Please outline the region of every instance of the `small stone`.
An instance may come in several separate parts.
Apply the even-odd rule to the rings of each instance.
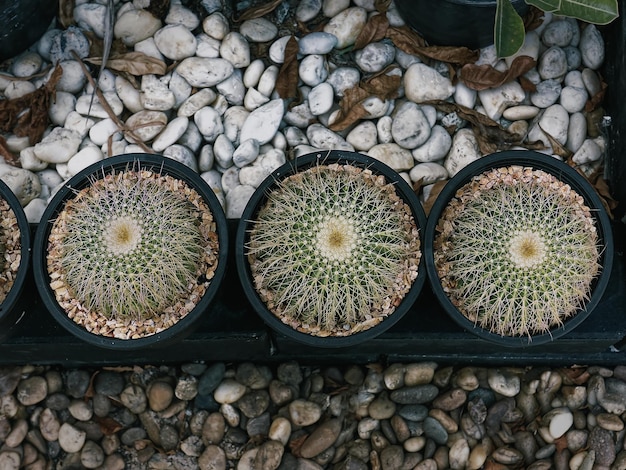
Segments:
[[[433,69],[422,63],[415,63],[408,68],[405,73],[403,79],[406,97],[412,101],[419,103],[431,100],[444,100],[450,97],[454,92],[455,88],[449,79],[443,76]]]
[[[82,139],[78,133],[72,130],[59,127],[55,127],[50,133],[34,146],[34,152],[36,157],[41,160],[50,163],[66,163],[77,151]]]
[[[397,144],[406,149],[413,149],[422,145],[427,141],[431,133],[431,127],[426,117],[419,106],[412,102],[405,102],[396,109],[391,128],[392,137]]]
[[[331,419],[316,427],[316,429],[309,435],[300,448],[300,453],[303,458],[312,458],[323,452],[334,444],[338,437],[341,430],[341,421],[338,419]]]
[[[31,171],[11,166],[0,167],[0,179],[7,185],[17,198],[21,205],[24,206],[36,198],[40,196],[42,188],[37,176]]]
[[[260,17],[244,21],[240,26],[239,32],[243,35],[243,37],[249,41],[259,43],[268,42],[274,39],[278,33],[278,29],[276,25],[264,17]]]
[[[588,444],[589,449],[595,453],[595,464],[599,466],[610,466],[615,461],[616,455],[615,445],[612,432],[600,427],[594,427],[589,435]]]
[[[90,469],[94,469],[99,467],[104,464],[105,457],[104,452],[100,446],[91,440],[90,440],[86,442],[81,451],[80,458],[81,464],[86,468]]]
[[[618,432],[622,431],[624,428],[624,423],[620,417],[614,414],[608,413],[599,413],[596,417],[597,425],[609,431]]]
[[[64,423],[60,426],[58,441],[60,446],[65,452],[72,453],[80,452],[86,440],[86,432],[78,429],[69,423]]]
[[[144,412],[146,408],[147,404],[147,398],[143,389],[137,385],[129,385],[124,389],[120,395],[120,400],[123,405],[130,411],[134,414],[139,414]]]
[[[227,468],[226,463],[226,457],[224,452],[221,448],[216,445],[208,445],[204,450],[198,459],[198,465],[201,470],[224,470]]]
[[[390,399],[394,402],[400,404],[424,404],[429,403],[438,395],[439,391],[437,387],[431,384],[422,384],[424,385],[419,385],[401,388],[390,393]]]
[[[579,165],[591,163],[600,160],[603,154],[603,151],[594,140],[590,139],[585,139],[577,151],[573,155],[572,159],[575,163]]]
[[[488,382],[491,389],[496,392],[506,397],[514,397],[520,392],[521,386],[521,381],[518,375],[508,370],[490,369],[488,375]]]
[[[525,99],[526,95],[520,84],[515,81],[513,81],[496,88],[492,88],[479,91],[478,95],[488,117],[494,120],[498,120],[502,115],[505,110],[509,107],[519,105]]]
[[[358,7],[349,7],[333,16],[323,28],[324,32],[334,35],[337,39],[337,43],[335,47],[338,49],[343,49],[354,44],[356,40],[366,23],[367,19],[367,12],[364,8]]]
[[[314,424],[320,419],[322,411],[318,404],[302,399],[297,399],[288,404],[288,410],[291,421],[295,426],[308,426]]]
[[[411,169],[414,165],[414,160],[411,152],[395,143],[388,143],[384,144],[377,144],[368,150],[367,155],[384,163],[397,171],[405,171]]]
[[[426,162],[424,163],[419,163],[412,168],[409,174],[411,181],[416,183],[419,182],[423,185],[428,185],[433,184],[438,181],[442,181],[448,179],[448,172],[445,167],[438,163],[434,162]]]
[[[581,52],[583,66],[590,68],[588,69],[596,70],[601,66],[604,61],[605,55],[605,48],[604,41],[601,34],[595,25],[589,23],[582,31],[579,48]]]
[[[205,88],[214,86],[226,79],[233,73],[234,68],[232,63],[223,58],[212,58],[190,57],[183,60],[176,69],[177,73],[181,75],[191,86],[199,88]]]
[[[76,399],[71,401],[70,405],[68,406],[68,410],[75,419],[79,421],[88,421],[92,418],[93,414],[93,409],[87,401]]]
[[[448,439],[448,433],[438,420],[432,417],[428,416],[424,419],[423,424],[424,434],[440,445],[444,445]]]
[[[20,453],[10,450],[4,450],[0,452],[0,467],[4,470],[18,470],[21,465],[21,460]]]
[[[393,45],[382,42],[371,42],[355,53],[355,61],[361,70],[367,73],[374,73],[381,72],[386,67],[394,61],[396,48]]]
[[[378,396],[369,404],[368,411],[369,415],[374,419],[378,420],[382,420],[391,418],[394,414],[396,410],[396,404],[389,399],[387,395],[383,393]]]
[[[561,79],[567,72],[567,59],[565,53],[561,47],[553,46],[546,50],[541,56],[538,63],[537,68],[541,78],[545,80],[550,79]]]
[[[573,415],[569,409],[564,407],[551,410],[543,419],[549,423],[549,431],[550,435],[553,439],[557,439],[564,435],[571,427],[573,423]]]
[[[235,68],[240,68],[247,67],[251,61],[249,44],[245,37],[241,33],[237,32],[231,31],[224,38],[221,43],[219,51],[222,58],[228,61]]]
[[[337,37],[333,34],[321,31],[313,32],[306,35],[299,39],[298,43],[299,49],[299,53],[303,55],[320,54],[322,55],[330,53],[336,46],[338,41]]]
[[[245,119],[241,128],[240,141],[243,142],[250,139],[255,139],[260,146],[272,140],[277,131],[285,111],[283,100],[279,99],[275,99],[260,107],[251,112]]]
[[[32,376],[23,380],[17,385],[16,396],[21,405],[28,406],[34,405],[44,400],[48,392],[47,383],[43,377],[37,376]]]
[[[166,58],[177,61],[193,56],[196,50],[197,42],[194,36],[187,27],[181,24],[170,24],[158,30],[154,35],[154,41],[159,50]]]
[[[145,10],[141,9],[133,9],[125,12],[115,21],[114,30],[115,37],[120,39],[128,46],[133,46],[138,42],[153,36],[162,26],[161,21]]]
[[[418,162],[432,162],[443,159],[449,152],[452,146],[452,138],[449,132],[439,125],[434,125],[431,130],[429,138],[426,142],[414,149],[412,151],[413,158]]]
[[[472,130],[464,128],[459,130],[453,137],[451,149],[444,162],[444,166],[448,172],[449,176],[452,177],[459,171],[470,163],[479,159],[482,155],[476,138]]]
[[[230,404],[234,403],[238,400],[244,395],[246,391],[246,387],[240,383],[235,380],[231,379],[225,379],[218,385],[213,394],[216,401],[221,404]]]
[[[171,404],[174,397],[174,391],[171,385],[164,381],[158,380],[152,383],[151,383],[147,390],[147,394],[148,404],[151,410],[158,412],[165,410]]]

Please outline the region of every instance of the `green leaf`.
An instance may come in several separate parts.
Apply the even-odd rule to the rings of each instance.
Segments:
[[[602,25],[610,23],[619,16],[618,9],[618,0],[561,0],[559,9],[554,12],[556,14],[571,17],[590,23]]]
[[[525,36],[524,24],[522,19],[514,8],[509,0],[497,0],[496,14],[494,28],[494,41],[498,57],[506,57],[514,55],[520,49],[523,44]]]

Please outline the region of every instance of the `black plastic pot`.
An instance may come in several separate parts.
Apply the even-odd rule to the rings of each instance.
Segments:
[[[208,313],[208,307],[218,290],[225,273],[228,248],[227,222],[220,204],[214,193],[199,175],[186,166],[172,159],[160,155],[140,154],[127,154],[109,158],[91,165],[67,181],[51,200],[43,214],[35,235],[33,250],[33,268],[35,281],[44,305],[58,323],[75,336],[93,345],[105,348],[121,350],[143,349],[167,346],[181,340],[193,332],[199,321]],[[114,172],[119,173],[126,169],[152,171],[159,174],[168,175],[184,182],[201,196],[211,210],[216,226],[219,248],[217,267],[204,295],[193,309],[184,317],[172,326],[156,334],[135,339],[119,339],[91,333],[68,317],[66,312],[57,302],[50,285],[50,277],[47,271],[47,252],[48,240],[52,227],[52,223],[62,210],[67,202],[75,197],[76,192],[90,185],[92,180]]]
[[[417,197],[410,187],[399,174],[383,163],[370,157],[355,152],[337,151],[320,151],[303,156],[282,166],[265,179],[252,196],[243,212],[237,230],[235,244],[235,254],[238,271],[242,287],[253,308],[268,326],[278,333],[301,343],[322,348],[334,348],[351,346],[372,339],[390,328],[404,316],[414,303],[422,289],[426,274],[422,255],[418,269],[418,276],[398,307],[380,323],[368,329],[345,336],[332,336],[322,337],[301,332],[284,323],[270,311],[255,289],[246,249],[249,239],[249,233],[254,224],[255,216],[267,200],[267,195],[278,186],[278,181],[304,170],[320,165],[333,163],[346,164],[369,169],[375,174],[384,176],[386,182],[394,184],[398,194],[410,207],[415,221],[420,231],[420,247],[423,247],[423,231],[426,221],[425,215]]]
[[[0,198],[5,200],[15,215],[20,233],[20,243],[21,261],[16,273],[13,285],[0,305],[0,342],[12,335],[17,328],[18,324],[25,313],[17,308],[16,304],[22,292],[30,264],[30,230],[28,222],[24,212],[18,200],[11,190],[4,182],[0,180]]]
[[[494,27],[496,7],[496,0],[438,0],[434,2],[430,0],[396,0],[395,4],[400,14],[406,23],[417,31],[430,45],[453,46],[465,46],[472,49],[477,49],[491,45],[494,41]],[[524,0],[512,0],[513,7],[522,15],[529,9]]]
[[[488,341],[509,347],[524,347],[544,344],[567,334],[583,322],[599,302],[608,284],[613,262],[614,251],[612,230],[610,220],[597,193],[585,178],[570,166],[550,156],[532,151],[514,150],[493,154],[483,157],[464,168],[448,181],[434,203],[429,215],[425,236],[425,248],[426,266],[430,284],[436,297],[446,312],[455,322],[466,330]],[[454,197],[458,189],[470,181],[473,177],[491,169],[511,166],[516,165],[544,171],[555,176],[561,181],[566,183],[584,199],[594,218],[598,236],[598,243],[601,248],[600,259],[601,271],[592,284],[590,297],[584,308],[579,310],[572,316],[564,321],[562,326],[553,329],[546,333],[523,337],[501,336],[479,326],[462,314],[453,304],[442,287],[434,260],[434,244],[436,236],[436,227],[445,208]]]
[[[35,43],[50,25],[56,12],[57,2],[52,0],[0,0],[0,43],[0,61],[10,58],[22,52]]]

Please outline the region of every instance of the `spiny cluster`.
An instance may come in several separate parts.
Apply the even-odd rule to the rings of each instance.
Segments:
[[[91,185],[77,193],[75,198],[69,201],[54,223],[50,237],[53,247],[48,256],[48,269],[57,286],[60,279],[85,310],[110,318],[143,319],[159,314],[179,301],[184,301],[198,284],[204,243],[201,226],[201,210],[209,210],[195,205],[201,198],[195,191],[171,177],[147,171],[126,171],[112,174],[93,181]]]
[[[440,218],[435,246],[435,261],[442,284],[451,300],[463,314],[481,327],[503,336],[523,336],[546,332],[557,326],[584,306],[589,297],[592,282],[600,270],[598,239],[593,218],[582,197],[569,186],[544,171],[514,166],[492,170],[475,178],[459,190]]]
[[[318,335],[346,335],[373,325],[392,312],[410,288],[416,276],[420,257],[418,229],[409,208],[396,193],[394,186],[370,171],[347,165],[332,164],[316,166],[286,178],[268,196],[268,200],[256,216],[248,247],[249,258],[256,287],[271,311],[293,327]]]

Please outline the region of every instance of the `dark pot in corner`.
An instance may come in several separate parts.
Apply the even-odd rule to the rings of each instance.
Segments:
[[[494,41],[494,26],[496,7],[496,0],[438,0],[434,2],[430,0],[395,0],[395,4],[400,14],[406,23],[422,35],[430,45],[451,46],[464,46],[474,50],[491,45]],[[524,0],[512,0],[513,7],[522,15],[526,13],[528,7]]]
[[[211,313],[208,309],[225,274],[228,242],[226,217],[214,193],[196,172],[175,160],[158,155],[128,154],[109,158],[91,165],[67,181],[51,200],[43,215],[36,231],[33,252],[34,278],[44,305],[59,324],[75,336],[95,346],[120,350],[146,349],[171,345],[192,333],[201,319]],[[178,286],[172,294],[169,287],[174,284]],[[89,272],[100,274],[91,280]]]
[[[18,200],[11,190],[4,182],[0,180],[0,214],[2,221],[2,227],[0,227],[0,237],[2,245],[2,269],[1,280],[3,293],[0,299],[0,341],[11,336],[25,312],[17,308],[16,304],[22,292],[28,270],[30,266],[30,228],[25,214]]]
[[[50,25],[57,10],[57,2],[53,0],[0,0],[0,43],[0,61],[13,57],[29,48],[40,38]]]
[[[522,347],[544,344],[567,334],[583,322],[601,299],[610,278],[614,251],[610,220],[597,193],[584,177],[568,165],[552,157],[532,151],[506,151],[483,157],[458,172],[442,189],[430,212],[425,235],[426,266],[432,290],[445,311],[459,326],[483,339],[507,347]],[[505,198],[506,185],[515,181],[518,188],[531,187],[530,183],[518,182],[521,172],[514,168],[530,171],[539,170],[549,177],[540,176],[541,198],[534,191],[529,198]],[[507,334],[493,331],[494,325],[511,329],[532,324],[543,325],[542,329],[521,334]],[[543,313],[559,316],[561,324],[549,324]],[[551,189],[555,187],[568,197],[555,197],[554,190],[545,188],[553,176]],[[543,206],[533,206],[525,201],[553,201]],[[484,196],[487,191],[501,191],[494,200]],[[588,229],[590,223],[580,222],[582,213],[595,229]],[[591,262],[599,269],[586,271]],[[496,170],[503,176],[493,177]],[[564,273],[577,273],[565,278]],[[528,315],[522,319],[523,308]],[[569,308],[549,308],[553,305]],[[576,200],[574,210],[570,201]],[[530,315],[534,310],[541,315]],[[532,309],[533,303],[541,308]],[[580,296],[587,286],[588,292]],[[564,182],[572,191],[563,187]]]
[[[416,195],[398,173],[379,161],[359,153],[339,151],[318,151],[287,163],[274,172],[258,187],[245,208],[237,230],[235,253],[239,276],[245,293],[253,308],[273,330],[300,343],[323,348],[347,347],[372,339],[387,330],[405,315],[418,297],[426,277],[421,250],[425,215]],[[395,260],[392,279],[397,282],[399,276],[403,278],[402,295],[384,297],[393,300],[395,308],[385,311],[380,307],[379,294],[367,296],[362,292],[372,286],[364,279],[381,279],[378,265],[395,259],[397,247],[386,249],[383,244],[403,243],[401,269]],[[389,220],[394,220],[392,230],[378,232],[373,228],[387,222],[374,221],[382,211],[380,207],[388,207],[388,198],[396,202]],[[366,185],[372,185],[377,193],[384,186],[385,192],[379,206],[373,203],[370,196],[359,192]],[[290,210],[281,211],[280,194],[287,194]],[[355,178],[353,191],[345,190],[348,178]],[[318,192],[326,186],[339,189]],[[304,189],[314,186],[313,196]],[[293,290],[283,284],[294,281]],[[292,198],[291,189],[299,196]],[[377,285],[390,284],[381,280]],[[367,269],[368,262],[375,266]]]

